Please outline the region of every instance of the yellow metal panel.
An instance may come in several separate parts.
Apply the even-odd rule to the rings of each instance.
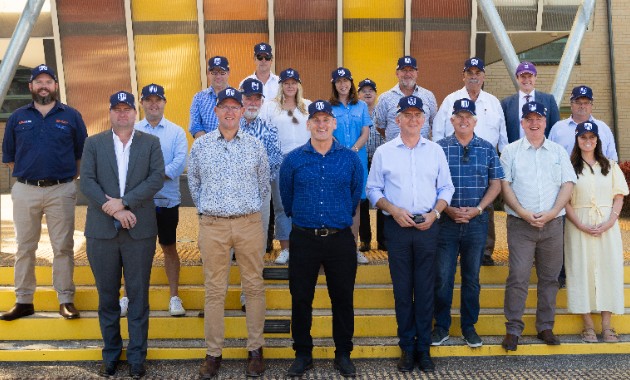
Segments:
[[[133,21],[186,21],[197,20],[197,9],[196,0],[134,0],[131,2],[132,10],[132,17]]]
[[[378,91],[379,94],[390,89],[398,82],[395,74],[396,68],[396,62],[398,58],[404,55],[404,38],[402,32],[350,32],[344,34],[344,66],[351,70],[356,85],[363,79],[369,77],[377,83]]]
[[[183,128],[189,141],[189,147],[192,143],[192,138],[188,132],[189,116],[190,105],[193,97],[201,88],[199,77],[198,35],[138,35],[134,37],[136,53],[136,66],[138,85],[138,93],[145,86],[151,83],[157,83],[164,87],[167,100],[165,112],[165,117]],[[142,110],[140,117],[144,117]]]
[[[343,11],[344,18],[404,18],[404,0],[391,0],[387,1],[377,0],[345,0],[343,3]]]

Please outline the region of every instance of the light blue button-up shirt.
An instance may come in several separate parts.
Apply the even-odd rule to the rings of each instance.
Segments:
[[[550,132],[549,137],[550,140],[562,146],[570,156],[575,143],[575,131],[577,127],[577,123],[570,116],[569,118],[556,122],[553,126]],[[614,141],[614,136],[610,128],[603,121],[595,119],[591,116],[589,121],[595,123],[598,127],[598,134],[602,144],[602,151],[605,157],[611,160],[618,161],[618,157]]]
[[[452,181],[447,160],[443,150],[438,144],[422,137],[415,147],[409,148],[404,144],[400,136],[399,136],[377,148],[372,160],[372,165],[368,176],[367,187],[367,196],[374,206],[378,200],[384,197],[391,203],[414,214],[426,213],[433,209],[440,198],[449,204],[455,191]]]
[[[164,118],[160,122],[156,127],[152,127],[146,119],[146,118],[135,124],[135,129],[155,136],[159,138],[164,158],[165,170],[166,177],[163,188],[154,196],[154,202],[156,206],[170,208],[181,204],[180,181],[180,177],[186,166],[186,162],[188,147],[186,136],[184,130],[179,126]]]

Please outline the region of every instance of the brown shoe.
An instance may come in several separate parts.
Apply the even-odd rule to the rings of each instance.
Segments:
[[[544,341],[547,345],[560,345],[560,340],[553,333],[551,329],[547,329],[542,331],[537,334],[537,338]]]
[[[263,349],[261,346],[258,350],[248,351],[248,355],[246,373],[246,377],[258,377],[262,376],[265,370],[265,366],[263,360]]]
[[[517,349],[519,337],[515,335],[511,334],[506,334],[506,335],[501,345],[506,351],[516,351]]]
[[[65,318],[66,319],[76,319],[80,317],[80,313],[79,312],[75,307],[73,303],[62,303],[64,304],[60,304],[59,314]]]
[[[202,364],[200,368],[199,372],[201,376],[201,379],[205,380],[210,379],[216,376],[221,365],[222,356],[214,357],[210,355],[206,355],[205,359]]]
[[[10,321],[27,316],[34,314],[34,306],[32,303],[26,304],[21,303],[17,303],[8,311],[0,316],[0,320]]]

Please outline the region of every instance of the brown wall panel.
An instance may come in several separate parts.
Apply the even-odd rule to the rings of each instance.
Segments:
[[[446,19],[453,18],[467,18],[470,22],[471,12],[471,0],[446,0],[436,1],[416,0],[412,0],[412,18],[442,18]]]
[[[291,19],[307,19],[314,20],[331,19],[335,20],[337,13],[337,0],[312,0],[295,2],[295,0],[275,0],[274,5],[275,3],[274,13],[276,20]]]

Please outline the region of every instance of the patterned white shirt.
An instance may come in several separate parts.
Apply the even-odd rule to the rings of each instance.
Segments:
[[[400,130],[395,121],[397,113],[399,100],[405,96],[400,89],[398,84],[391,89],[381,94],[378,99],[378,103],[375,110],[375,118],[374,122],[377,128],[385,129],[386,140],[390,141],[399,135]],[[418,85],[417,85],[412,95],[420,98],[423,103],[423,109],[425,116],[425,122],[421,130],[421,137],[428,138],[432,127],[434,118],[438,110],[436,98],[432,92]]]
[[[266,100],[269,101],[276,98],[279,90],[280,85],[279,80],[279,76],[275,75],[274,73],[270,73],[270,76],[266,83],[263,83],[263,94]],[[260,80],[254,72],[252,75],[248,76],[242,80],[239,84],[239,88],[242,88],[242,83],[247,79],[255,79]]]
[[[526,137],[511,143],[503,150],[500,159],[505,176],[503,180],[509,182],[521,206],[527,210],[535,213],[551,210],[555,202],[561,186],[566,182],[577,183],[577,178],[567,153],[562,146],[546,139],[541,147],[537,149],[530,144]],[[506,203],[505,209],[508,214],[519,217]],[[564,207],[557,216],[563,216],[565,212]]]
[[[269,191],[269,168],[266,151],[262,143],[256,138],[239,130],[232,140],[226,141],[217,129],[195,140],[190,153],[188,172],[188,182],[192,199],[199,213],[204,215],[224,217],[249,215],[261,210],[262,201]]]

